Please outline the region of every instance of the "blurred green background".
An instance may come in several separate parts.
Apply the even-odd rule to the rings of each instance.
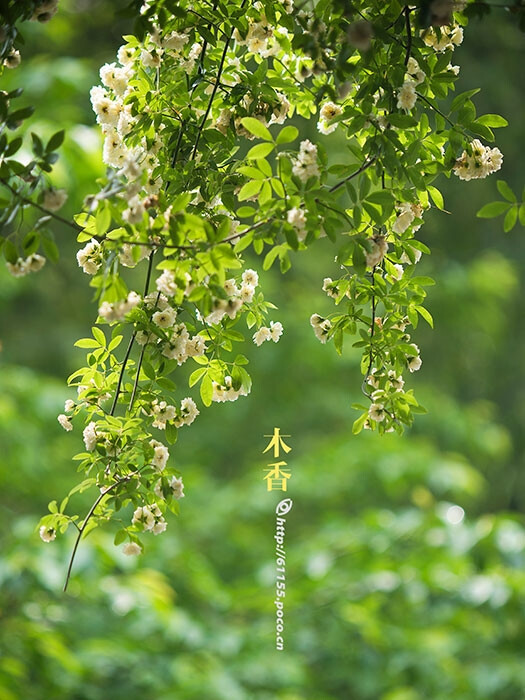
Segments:
[[[525,596],[524,460],[525,418],[524,238],[519,228],[505,236],[500,222],[475,219],[475,212],[496,194],[496,177],[477,182],[440,181],[450,215],[430,211],[419,236],[434,252],[420,267],[438,281],[428,297],[436,331],[420,326],[413,337],[422,350],[423,368],[410,378],[428,411],[405,436],[351,435],[352,402],[359,399],[358,354],[347,348],[342,359],[316,341],[308,321],[311,312],[330,312],[332,302],[321,292],[322,277],[337,275],[332,244],[327,239],[295,259],[295,267],[283,277],[274,270],[261,276],[266,297],[276,302],[286,332],[278,344],[245,345],[255,385],[249,398],[204,409],[191,430],[183,430],[171,457],[183,473],[186,489],[179,518],[172,517],[165,535],[150,542],[141,561],[127,559],[112,544],[113,533],[95,532],[81,545],[68,595],[61,592],[73,534],[45,546],[34,529],[49,500],[64,495],[77,479],[71,456],[79,449],[79,432],[65,434],[55,420],[69,394],[64,381],[83,356],[72,344],[92,323],[96,312],[86,278],[76,264],[74,235],[66,228],[55,230],[63,258],[37,275],[16,280],[0,268],[0,459],[2,478],[0,549],[0,700],[134,700],[145,696],[157,700],[334,700],[519,700],[525,697]],[[98,82],[98,67],[113,57],[131,23],[115,14],[126,3],[106,0],[62,0],[59,13],[48,25],[26,27],[22,66],[3,81],[26,86],[25,101],[38,105],[32,128],[47,135],[66,125],[69,134],[53,182],[71,192],[64,213],[76,213],[101,172],[99,137],[89,105],[89,88]],[[473,22],[454,58],[462,67],[458,90],[483,87],[476,99],[479,113],[500,112],[511,124],[497,135],[505,160],[501,175],[519,192],[523,184],[521,145],[525,140],[524,101],[520,87],[525,56],[523,38],[503,8],[481,23]],[[274,579],[274,509],[282,494],[265,492],[263,450],[275,425],[291,435],[289,495],[295,500],[287,525],[287,585],[284,652],[275,652]],[[315,124],[301,124],[304,135],[315,136]],[[326,147],[338,148],[337,135]]]

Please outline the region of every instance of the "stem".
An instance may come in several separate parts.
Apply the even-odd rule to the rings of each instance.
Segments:
[[[412,34],[410,20],[410,11],[408,6],[405,6],[404,10],[405,18],[405,22],[407,33],[407,41],[406,52],[404,62],[405,68],[408,64],[411,53],[412,43]]]
[[[13,187],[4,179],[0,177],[0,183],[10,190],[12,194],[23,202],[31,205],[45,214],[78,231],[84,230],[77,224],[68,220],[61,216],[47,209],[31,199],[26,197]]]
[[[374,164],[378,157],[379,156],[375,156],[365,163],[356,171],[335,185],[328,189],[329,192],[335,192],[347,182],[356,177]]]
[[[198,130],[193,150],[190,159],[193,160],[196,154],[203,129],[209,115],[219,85],[220,79],[226,58],[226,56],[230,41],[233,35],[233,29],[232,29],[225,43],[213,89],[204,115]]]
[[[66,578],[62,592],[66,592],[70,578],[73,564],[80,541],[84,531],[94,512],[104,497],[121,482],[117,481],[102,492],[98,497],[91,507],[82,525],[77,529],[79,530],[75,542],[70,559],[67,571]]]
[[[416,95],[420,98],[426,103],[437,113],[441,116],[452,126],[457,126],[450,119],[447,115],[446,115],[434,105],[432,103],[430,100],[420,93],[416,91]]]
[[[110,412],[110,415],[113,416],[116,408],[121,389],[123,378],[130,355],[135,338],[137,334],[137,330],[135,328],[130,338],[125,356],[123,360],[119,376],[117,387]],[[155,248],[151,253],[149,257],[148,267],[145,286],[144,296],[146,296],[148,292],[152,269],[153,263],[153,259],[155,252]]]

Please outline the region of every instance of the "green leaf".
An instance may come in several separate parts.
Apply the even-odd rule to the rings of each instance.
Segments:
[[[483,206],[475,215],[479,218],[494,218],[506,212],[510,205],[506,202],[498,201],[494,201]]]
[[[92,332],[93,336],[98,342],[101,347],[105,347],[106,345],[106,339],[105,335],[102,330],[94,326],[93,328],[92,326]]]
[[[46,147],[46,152],[49,153],[59,148],[62,144],[64,140],[65,136],[65,130],[60,130],[53,135],[50,139]]]
[[[266,141],[273,141],[273,138],[268,128],[257,119],[252,117],[244,117],[241,121],[242,125],[253,135]]]
[[[74,344],[74,346],[81,348],[89,349],[90,348],[96,348],[100,347],[98,341],[92,338],[85,338],[77,340]]]
[[[290,143],[297,139],[299,132],[297,128],[293,126],[285,126],[280,132],[276,140],[276,144],[279,145]]]
[[[515,225],[517,221],[518,215],[518,206],[512,206],[509,210],[505,216],[504,221],[504,232],[506,233],[510,231]]]
[[[167,442],[171,445],[176,443],[178,436],[178,430],[176,426],[172,423],[166,423],[165,433]]]
[[[59,258],[59,251],[54,241],[48,238],[42,238],[42,247],[44,252],[46,256],[51,262],[56,263]]]
[[[352,432],[355,436],[361,432],[368,417],[368,412],[365,412],[358,418],[354,421],[352,428]]]
[[[4,255],[6,261],[12,264],[16,263],[18,257],[18,252],[16,247],[10,239],[6,239],[3,247]]]
[[[508,126],[508,121],[500,115],[494,114],[484,114],[476,120],[481,124],[487,127],[500,128]]]
[[[263,181],[259,180],[252,180],[243,185],[238,195],[239,201],[243,201],[248,199],[253,196],[259,193],[263,185]]]
[[[254,146],[248,151],[246,158],[255,160],[259,159],[264,158],[275,149],[273,143],[262,143]]]
[[[430,326],[432,329],[434,326],[433,318],[432,316],[428,310],[421,306],[417,306],[416,309],[417,311],[424,319]]]
[[[502,180],[497,180],[497,188],[501,195],[510,202],[516,203],[517,199],[514,193],[507,183]]]
[[[206,407],[210,406],[212,402],[213,388],[212,381],[209,375],[206,375],[203,379],[200,388],[200,395],[203,402]]]
[[[192,373],[189,378],[189,387],[193,387],[201,378],[207,372],[207,368],[203,367],[197,369],[193,372]]]
[[[114,541],[114,545],[117,546],[124,542],[127,537],[127,533],[125,529],[119,529],[115,535]]]
[[[103,236],[107,231],[110,225],[111,221],[111,213],[108,207],[104,207],[99,210],[96,215],[96,232],[98,236]]]
[[[426,188],[433,202],[438,209],[443,210],[444,208],[444,201],[443,197],[441,193],[438,189],[430,185]]]

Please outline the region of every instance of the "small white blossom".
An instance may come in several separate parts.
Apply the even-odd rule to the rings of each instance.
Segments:
[[[125,544],[122,551],[125,555],[130,556],[137,556],[142,553],[142,549],[140,545],[134,542],[130,542]]]
[[[64,430],[69,431],[73,430],[73,426],[71,422],[69,417],[64,414],[61,414],[57,416],[57,420]]]
[[[95,422],[91,421],[84,429],[83,434],[83,439],[85,444],[86,450],[90,451],[90,452],[94,450],[96,446],[97,440],[96,426]]]
[[[264,342],[271,339],[271,332],[269,328],[264,326],[259,329],[253,334],[253,341],[258,347]]]
[[[52,527],[48,527],[44,525],[39,528],[39,534],[41,538],[44,542],[48,543],[56,539],[56,530]]]
[[[283,327],[280,322],[276,322],[270,321],[270,332],[271,340],[276,343],[278,342],[283,332]]]
[[[50,211],[55,211],[61,208],[67,199],[67,194],[66,190],[62,189],[49,188],[43,191],[43,206]]]
[[[380,422],[384,420],[386,415],[383,405],[378,403],[372,403],[369,409],[369,417],[376,422]]]
[[[171,307],[167,307],[166,309],[157,312],[153,314],[152,319],[155,324],[161,328],[168,328],[174,325],[177,315],[175,310]]]
[[[417,100],[416,87],[416,83],[412,80],[408,80],[404,82],[402,87],[398,90],[397,101],[397,108],[409,111],[415,106]]]

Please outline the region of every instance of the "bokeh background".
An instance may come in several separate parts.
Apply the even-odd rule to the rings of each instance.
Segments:
[[[424,700],[519,700],[525,697],[525,568],[524,489],[525,410],[524,237],[521,229],[503,235],[501,222],[475,219],[476,210],[496,197],[496,176],[480,181],[440,180],[449,215],[431,210],[419,235],[433,252],[420,266],[437,280],[428,297],[436,331],[420,326],[413,337],[422,350],[423,368],[410,378],[428,411],[405,436],[351,435],[352,401],[359,401],[358,353],[347,347],[342,358],[317,342],[307,321],[312,312],[330,312],[332,302],[321,292],[322,277],[337,274],[332,243],[325,238],[311,251],[296,256],[294,267],[284,277],[274,270],[261,276],[266,296],[277,303],[286,332],[278,344],[245,345],[255,383],[250,397],[204,410],[190,430],[183,430],[172,454],[187,486],[179,518],[171,517],[166,534],[151,541],[141,561],[124,557],[112,544],[113,532],[94,531],[81,546],[68,594],[60,592],[74,532],[50,545],[42,544],[35,527],[50,500],[65,495],[77,478],[71,457],[79,448],[79,432],[64,433],[55,419],[69,395],[65,381],[83,357],[72,345],[91,326],[96,312],[87,279],[76,265],[74,234],[66,228],[55,228],[62,261],[31,277],[16,280],[0,269],[0,468],[0,700],[134,700],[145,696],[157,700]],[[106,0],[62,0],[59,13],[48,25],[26,27],[22,66],[3,81],[26,86],[25,101],[38,105],[32,128],[47,135],[65,126],[69,132],[53,183],[70,191],[65,214],[75,214],[101,172],[99,137],[88,100],[101,63],[112,60],[132,22],[117,13],[126,3]],[[523,36],[503,8],[481,22],[472,22],[454,58],[462,67],[457,89],[483,88],[476,98],[479,113],[501,112],[511,125],[498,133],[498,145],[506,156],[501,174],[518,193],[523,185],[522,153],[525,131],[522,73],[525,56]],[[275,651],[274,578],[274,507],[282,494],[265,492],[263,450],[275,425],[290,435],[293,509],[288,517],[285,651]],[[305,136],[315,136],[315,124],[297,123]],[[338,149],[338,135],[326,140],[328,149]],[[91,504],[79,496],[79,509]],[[261,260],[250,261],[260,272]]]

